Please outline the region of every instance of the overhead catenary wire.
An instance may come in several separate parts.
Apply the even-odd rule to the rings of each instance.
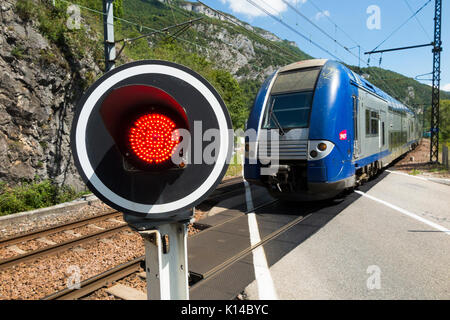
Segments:
[[[325,15],[325,18],[328,20],[350,40],[358,47],[364,51],[366,51],[366,49],[357,41],[351,36],[341,27],[328,15]],[[389,89],[389,90],[393,96],[397,96],[396,98],[399,100],[400,95],[383,79],[379,76],[377,75],[376,70],[371,70],[373,71],[372,75],[369,69],[367,69],[367,71],[369,75],[379,79],[381,83],[383,83],[385,87]],[[309,3],[319,12],[323,12],[323,11],[313,0],[309,0],[308,3]],[[369,67],[370,65],[369,60],[363,60],[359,57],[358,56],[358,60]],[[350,49],[346,50],[349,51]]]
[[[370,75],[374,77],[374,78],[378,78],[382,83],[384,83],[385,87],[388,88],[392,95],[393,95],[397,98],[396,99],[400,100],[400,95],[383,79],[376,74],[376,70],[372,70],[373,72],[368,71]],[[201,4],[210,9],[223,16],[228,20],[234,24],[239,26],[243,28],[246,28],[242,26],[231,20],[228,16],[212,8],[198,0],[197,2],[201,3]],[[336,41],[338,44],[351,54],[357,58],[361,61],[365,63],[368,63],[355,55],[351,52],[343,45]],[[326,33],[326,31],[322,30],[323,33],[327,34],[327,36],[334,40],[334,38]],[[336,28],[343,30],[336,24],[335,23]],[[343,62],[342,60],[336,57],[339,61]],[[359,45],[356,41],[352,40],[353,41]],[[266,40],[266,39],[258,35],[260,37]],[[312,24],[315,24],[312,22],[311,20]]]
[[[405,25],[413,18],[423,9],[433,0],[429,0],[423,5],[405,21],[393,31],[388,35],[388,37],[375,47],[372,51],[374,51],[377,49],[388,40],[399,30]]]
[[[426,35],[429,40],[432,41],[433,41],[432,39],[426,30],[417,16],[416,14],[415,19]],[[404,0],[405,3],[408,7],[412,14],[413,12],[414,14],[414,11],[410,4],[409,4],[408,0]]]
[[[155,33],[166,34],[164,31],[159,30],[143,25],[144,24],[134,22],[120,17],[114,16],[114,20],[120,21],[140,28],[149,30]],[[307,41],[311,43],[323,51],[329,54],[340,62],[344,62],[344,61],[329,51],[313,41],[290,26],[285,24],[291,30],[298,34]],[[57,0],[66,3],[76,5],[85,10],[99,14],[104,16],[104,12],[94,9],[66,0]],[[174,36],[176,39],[194,46],[197,48],[199,47],[205,49],[207,53],[211,49],[206,47],[185,39],[181,38],[177,36]],[[340,30],[351,40],[358,45],[360,44],[354,40],[340,27],[330,19],[330,17],[326,16]],[[256,33],[246,29],[247,30],[262,38],[272,45],[278,47],[279,50],[282,47],[277,46],[270,41],[261,36]],[[269,16],[273,16],[273,18],[283,24],[283,21],[267,12],[266,12]],[[394,90],[385,82],[386,87],[390,88],[390,92],[394,93]],[[255,6],[257,6],[252,0],[246,0]],[[310,0],[311,3],[317,8],[319,8]],[[294,57],[291,53],[287,53],[290,55]],[[260,8],[260,10],[265,11],[264,9]],[[372,74],[375,76],[377,74]]]
[[[169,26],[159,30],[156,30],[150,33],[141,35],[133,38],[125,38],[118,40],[115,41],[115,43],[121,42],[126,41],[124,42],[129,42],[133,41],[153,35],[156,33],[163,33],[171,29],[176,28],[182,26],[184,27],[192,25],[192,23],[196,22],[204,18],[201,17],[199,18],[198,18],[187,21],[177,24]],[[172,37],[175,35],[171,35]]]
[[[306,36],[285,22],[268,11],[251,0],[245,0],[248,2],[271,17],[272,18],[282,24],[289,29],[298,35],[318,48],[322,51],[328,54],[337,60],[341,62],[343,62],[343,60],[335,55],[325,48],[311,39]]]
[[[355,44],[360,47],[363,48],[359,43],[355,40],[343,29],[335,22],[333,20],[329,15],[324,15],[324,17],[328,20],[349,39]],[[318,12],[322,13],[323,11],[322,9],[315,4],[313,0],[309,0],[308,3],[310,3]]]
[[[248,2],[257,8],[264,12],[271,17],[287,27],[291,30],[303,37],[305,39],[313,44],[323,51],[324,51],[339,61],[345,64],[345,62],[325,48],[319,45],[310,39],[307,38],[302,34],[283,21],[279,19],[269,12],[260,6],[255,3],[251,0],[247,0],[247,3]],[[391,93],[396,99],[400,100],[400,96],[389,84],[382,80],[381,80],[384,84],[386,88],[388,88]],[[373,76],[378,78],[381,79],[376,73],[370,74],[370,71],[368,70],[369,75],[373,75]],[[352,54],[356,57],[356,56],[347,49],[345,50],[349,52]],[[358,56],[358,60],[362,61],[364,60],[361,60]],[[366,61],[367,65],[369,64]],[[356,43],[359,45],[358,43],[354,41]],[[265,3],[263,0],[260,1],[262,1]]]
[[[363,46],[350,35],[332,19],[329,15],[327,15],[323,16],[339,30],[350,40],[358,47],[364,51],[367,51]],[[388,83],[384,81],[387,80],[391,80],[389,79],[384,79],[380,77],[376,74],[376,70],[373,70],[374,73],[372,75],[378,78],[390,91],[392,95],[396,95],[394,89],[388,85]],[[313,1],[315,0],[309,0],[308,3],[312,5],[318,12],[323,12],[323,10]],[[365,62],[363,63],[368,66],[370,65],[369,60],[365,61],[360,59],[361,62]],[[417,15],[416,18],[418,20]],[[396,98],[399,100],[401,99]]]
[[[226,14],[211,7],[207,5],[201,1],[197,0],[197,3],[199,3],[203,6],[211,10],[226,19],[230,23],[236,26],[241,28],[244,32],[248,34],[252,34],[269,45],[280,50],[277,52],[281,53],[281,52],[293,58],[291,59],[285,56],[280,55],[280,57],[290,63],[297,61],[303,57],[298,56],[284,48],[281,47],[275,44],[274,42],[267,39],[252,30],[247,29],[246,27],[238,23],[232,19]],[[185,11],[180,8],[175,6],[174,9],[185,15],[188,15]],[[235,48],[234,46],[227,42],[223,42],[224,44],[229,46]],[[209,25],[204,21],[199,22],[205,25]],[[243,35],[243,33],[233,28],[236,31]],[[171,5],[170,2],[166,4]]]
[[[114,20],[120,21],[140,28],[149,30],[153,32],[163,34],[165,35],[165,32],[146,26],[142,24],[130,21],[126,19],[120,17],[114,16]],[[105,15],[105,13],[101,11],[84,6],[77,3],[66,0],[57,0],[55,1],[60,1],[65,3],[79,6],[79,7],[88,11],[96,13],[101,15]],[[207,52],[211,49],[206,47],[190,41],[182,38],[176,37],[175,37],[175,38],[183,42],[188,43],[194,46],[204,48]]]
[[[306,20],[323,34],[331,40],[337,45],[341,47],[356,58],[362,61],[360,57],[355,55],[354,53],[350,51],[347,47],[338,41],[337,41],[336,37],[331,36],[331,35],[319,26],[306,16],[299,11],[298,9],[291,5],[288,1],[284,0],[281,0],[298,15]],[[335,29],[337,29],[337,25],[335,23]]]
[[[245,30],[245,31],[254,35],[265,42],[274,47],[278,49],[282,52],[286,54],[291,56],[292,58],[299,59],[300,57],[282,48],[271,41],[265,38],[257,33],[253,31],[248,29],[234,21],[228,16],[225,14],[213,8],[212,8],[200,1],[197,1],[197,2],[210,9],[222,16],[226,19],[231,23]],[[288,60],[288,61],[292,62],[289,60]]]

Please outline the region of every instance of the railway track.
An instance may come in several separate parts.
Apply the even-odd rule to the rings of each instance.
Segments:
[[[0,260],[0,270],[25,262],[43,257],[52,254],[58,253],[96,239],[106,237],[128,229],[128,225],[124,222],[116,220],[116,225],[104,229],[96,226],[95,223],[118,219],[122,217],[122,213],[114,210],[97,216],[81,220],[36,231],[22,235],[15,236],[0,240],[0,249],[6,249],[19,244],[38,239],[47,239],[44,237],[74,230],[81,227],[90,226],[99,231],[89,233],[85,235],[79,235],[74,238],[68,240],[55,243],[47,240],[42,241],[38,249],[21,253],[18,249],[18,253],[5,259]],[[238,177],[229,179],[221,183],[209,198],[205,201],[213,204],[221,199],[240,191],[236,187],[242,182],[242,178]]]
[[[72,300],[81,298],[90,294],[101,288],[126,277],[140,270],[142,264],[145,260],[145,256],[142,256],[130,261],[119,265],[102,273],[81,282],[79,289],[73,288],[67,288],[45,297],[43,300]]]
[[[146,257],[142,256],[128,262],[120,265],[96,276],[88,279],[80,283],[80,289],[71,289],[67,288],[44,298],[44,300],[62,300],[79,299],[88,296],[98,290],[120,280],[140,271]],[[287,222],[261,238],[257,243],[251,244],[230,257],[224,257],[223,260],[214,267],[201,275],[194,272],[190,272],[190,283],[191,289],[197,287],[206,281],[249,254],[255,249],[266,244],[273,239],[281,235],[300,223],[312,215],[312,212],[304,215],[293,218],[291,221]],[[190,236],[189,239],[194,239],[204,232],[211,232],[213,233],[226,224],[233,224],[243,215],[239,215],[204,230],[200,233]],[[253,211],[269,207],[277,203],[277,200],[271,200],[253,209]],[[244,215],[249,213],[245,211]]]
[[[3,248],[7,248],[19,243],[37,239],[42,239],[49,235],[53,235],[89,225],[100,230],[85,235],[77,236],[71,239],[57,243],[51,244],[51,241],[47,241],[48,246],[44,241],[39,249],[30,251],[12,256],[12,257],[0,260],[0,270],[17,264],[43,257],[47,255],[57,253],[101,237],[105,237],[124,230],[129,226],[124,222],[116,220],[117,225],[101,230],[102,228],[96,226],[95,223],[107,221],[113,219],[113,220],[122,217],[121,213],[114,210],[96,217],[89,218],[55,227],[37,231],[24,235],[13,237],[0,241],[0,246]]]
[[[122,264],[81,282],[79,289],[71,288],[67,288],[45,297],[43,300],[68,300],[79,299],[88,295],[103,287],[105,287],[114,282],[122,279],[140,270],[142,265],[145,264],[145,256],[141,256],[131,261]],[[223,263],[222,267],[230,264],[242,255],[244,255],[254,249],[268,240],[266,237],[257,244],[246,250],[239,255]],[[272,204],[277,201],[271,201],[266,204],[260,206],[254,209],[261,208]],[[190,274],[190,278],[198,280],[198,276],[194,274]],[[224,224],[225,222],[217,225],[210,230],[212,230]],[[233,221],[238,218],[236,217],[227,221],[227,223]],[[218,271],[216,270],[212,270],[211,274]],[[190,237],[194,237],[197,235],[193,235]]]

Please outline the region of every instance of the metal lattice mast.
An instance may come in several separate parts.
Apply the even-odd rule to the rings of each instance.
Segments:
[[[441,35],[441,16],[442,0],[435,0],[435,25],[433,54],[433,68],[432,91],[431,125],[430,132],[431,130],[430,158],[430,162],[438,162],[439,146],[439,118],[440,96],[440,61],[442,48]]]

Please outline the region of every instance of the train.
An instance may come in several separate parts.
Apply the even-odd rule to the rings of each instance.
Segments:
[[[422,131],[421,123],[416,113],[410,108],[381,90],[340,62],[326,59],[315,59],[296,62],[280,68],[265,80],[256,96],[253,106],[246,124],[246,132],[245,143],[244,177],[250,183],[265,186],[274,197],[287,200],[312,201],[334,198],[347,190],[351,190],[374,176],[393,161],[416,147],[420,142]]]

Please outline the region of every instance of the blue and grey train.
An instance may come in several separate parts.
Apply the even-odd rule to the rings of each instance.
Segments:
[[[416,114],[406,106],[390,96],[339,62],[322,59],[316,59],[297,62],[281,68],[273,74],[264,82],[257,95],[246,126],[253,133],[246,136],[244,173],[245,179],[251,183],[265,185],[274,197],[292,200],[309,201],[332,198],[346,190],[355,187],[371,177],[394,160],[417,146],[421,137],[422,128]]]

